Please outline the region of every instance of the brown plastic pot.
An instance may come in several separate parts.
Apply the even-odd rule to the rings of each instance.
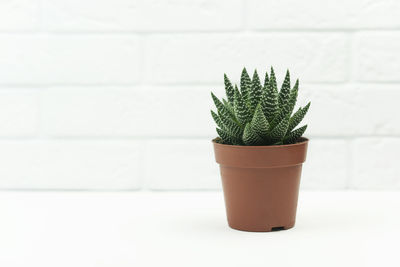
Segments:
[[[292,228],[295,224],[299,188],[302,165],[306,158],[308,139],[302,138],[299,143],[287,145],[267,146],[240,146],[219,144],[213,140],[214,149],[216,161],[220,164],[220,171],[222,180],[228,223],[231,228],[239,230],[259,232],[265,232]]]

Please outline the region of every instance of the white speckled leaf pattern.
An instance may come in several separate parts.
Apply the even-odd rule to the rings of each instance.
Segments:
[[[247,104],[249,100],[249,92],[251,88],[251,79],[245,67],[242,71],[240,82],[240,88],[241,94],[243,98],[246,103]]]
[[[224,82],[226,94],[228,101],[232,104],[233,104],[234,98],[234,89],[232,84],[226,74],[224,74]]]
[[[309,103],[303,108],[299,108],[299,109],[290,119],[288,128],[288,132],[289,132],[295,128],[302,120],[306,114],[310,106],[310,103]]]
[[[241,139],[242,133],[243,132],[241,128],[233,121],[228,117],[224,116],[220,116],[221,120],[223,124],[223,130],[229,134],[229,135],[234,137],[238,139]]]
[[[252,131],[250,123],[246,124],[243,135],[243,140],[244,144],[249,145],[259,145],[263,143],[263,142],[262,138],[257,135],[254,131]]]
[[[279,95],[279,105],[282,107],[284,107],[288,101],[289,100],[290,90],[290,75],[289,70],[287,70],[285,78],[280,90]]]
[[[253,131],[259,136],[263,139],[267,138],[269,127],[269,125],[267,120],[265,117],[261,108],[261,105],[259,104],[256,109],[252,120],[251,123],[251,130]]]
[[[262,88],[261,84],[260,79],[256,70],[255,71],[253,75],[253,78],[251,82],[251,89],[249,95],[249,103],[252,111],[254,112],[255,109],[261,98],[262,94]]]
[[[278,94],[277,93],[269,83],[267,87],[264,91],[262,97],[262,108],[265,116],[269,122],[271,122],[279,112],[278,98]]]
[[[248,122],[251,120],[251,117],[249,109],[236,86],[235,88],[234,107],[235,113],[240,124],[244,126]]]
[[[268,139],[272,142],[274,143],[279,141],[280,140],[284,139],[286,133],[288,128],[289,122],[289,116],[287,116],[276,126],[271,130],[268,136]]]
[[[223,103],[225,107],[228,111],[230,115],[231,118],[235,121],[237,121],[233,106],[233,104],[232,104],[224,99],[223,98]]]
[[[222,99],[222,102],[212,93],[213,100],[217,108],[217,112],[211,111],[211,114],[218,127],[217,132],[221,139],[221,143],[236,145],[278,145],[294,143],[300,138],[308,126],[306,125],[292,131],[302,121],[310,106],[309,102],[304,108],[300,108],[291,116],[296,104],[299,86],[299,81],[297,80],[292,90],[290,87],[290,75],[288,70],[280,91],[278,93],[276,78],[272,66],[270,76],[266,72],[263,89],[257,71],[254,72],[253,79],[250,78],[245,67],[242,72],[240,84],[242,89],[240,91],[236,85],[233,87],[226,74],[224,77],[224,81],[227,98],[228,100]]]
[[[217,128],[216,130],[218,134],[222,140],[223,143],[227,144],[238,145],[242,145],[242,141],[241,143],[240,139],[236,139],[236,138],[230,135],[225,131],[221,129]]]
[[[264,81],[264,87],[263,85],[264,89],[266,89],[269,83],[269,76],[267,71],[266,70]]]
[[[232,118],[233,119],[235,119],[235,117],[233,113],[227,108],[225,106],[213,93],[211,93],[212,97],[213,100],[219,114],[221,114],[223,116],[228,116]]]
[[[223,128],[223,124],[220,118],[215,112],[211,110],[211,114],[215,122],[219,128]]]
[[[290,92],[288,104],[287,114],[289,114],[291,115],[295,106],[297,99],[298,94],[299,80],[296,80],[296,82],[293,88]]]
[[[286,135],[284,139],[284,143],[289,144],[294,143],[302,136],[305,131],[307,127],[307,125],[305,125],[291,132],[287,135]]]
[[[271,72],[270,77],[269,84],[276,93],[278,93],[276,78],[273,67],[271,67]]]

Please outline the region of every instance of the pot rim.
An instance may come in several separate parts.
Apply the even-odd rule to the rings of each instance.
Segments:
[[[247,149],[245,148],[256,149],[277,148],[278,147],[287,147],[300,146],[305,144],[309,142],[309,139],[305,137],[300,137],[301,141],[293,144],[277,145],[259,146],[254,146],[238,145],[234,145],[224,144],[218,143],[215,141],[217,138],[212,139],[212,142],[214,145],[223,146],[241,149]]]

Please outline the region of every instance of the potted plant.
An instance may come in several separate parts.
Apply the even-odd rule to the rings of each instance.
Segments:
[[[288,71],[279,92],[274,71],[271,66],[270,76],[266,73],[263,86],[256,70],[251,79],[244,67],[240,81],[240,89],[232,84],[225,74],[224,79],[227,98],[221,101],[211,92],[212,97],[218,112],[211,111],[212,116],[218,127],[217,132],[219,136],[213,140],[216,161],[220,166],[228,223],[231,228],[248,231],[270,231],[288,229],[293,227],[295,223],[298,195],[302,164],[306,158],[308,139],[302,137],[308,125],[295,129],[302,120],[310,107],[310,103],[293,113],[297,97],[299,84],[298,79],[292,89],[290,85],[290,76]]]

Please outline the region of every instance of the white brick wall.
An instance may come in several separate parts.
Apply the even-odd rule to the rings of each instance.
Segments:
[[[0,189],[89,189],[112,190],[151,189],[157,190],[220,189],[218,166],[214,161],[210,139],[217,135],[209,113],[212,106],[210,90],[222,96],[224,71],[237,83],[243,65],[252,70],[257,67],[261,73],[272,64],[281,82],[285,69],[290,68],[293,79],[299,77],[301,83],[299,104],[313,101],[306,121],[309,125],[307,136],[311,137],[308,159],[304,167],[302,188],[315,190],[344,189],[400,189],[400,168],[396,149],[400,148],[400,124],[398,106],[400,95],[400,2],[392,0],[341,0],[331,1],[303,0],[264,1],[258,0],[153,0],[149,1],[127,0],[51,0],[0,0],[0,166]]]
[[[287,68],[291,69],[295,77],[301,74],[303,82],[343,82],[347,80],[350,67],[348,35],[340,33],[246,33],[226,34],[222,33],[202,34],[163,34],[153,35],[148,38],[146,44],[146,82],[157,83],[221,83],[221,74],[225,72],[239,79],[242,68],[246,66],[250,69],[256,67],[260,70],[265,70],[269,63],[276,68],[277,73],[284,73]]]
[[[34,137],[38,135],[39,117],[39,101],[38,92],[34,89],[30,90],[26,89],[20,89],[16,90],[8,89],[2,89],[0,92],[0,137]]]
[[[327,0],[323,1],[315,0],[307,0],[303,1],[291,0],[274,1],[252,0],[246,0],[248,15],[248,21],[249,27],[256,29],[319,29],[323,30],[330,29],[382,29],[380,28],[397,29],[400,25],[400,21],[398,17],[400,10],[400,2],[393,0]]]
[[[354,145],[354,167],[351,178],[351,185],[358,188],[369,189],[387,189],[391,190],[396,189],[400,189],[400,169],[397,165],[399,160],[398,150],[400,149],[400,138],[363,138],[356,141]]]
[[[17,188],[22,189],[99,189],[103,190],[128,189],[136,189],[141,187],[143,174],[141,154],[143,155],[142,145],[137,141],[114,141],[96,140],[64,141],[60,140],[24,141],[0,141],[0,161],[3,165],[0,169],[1,184],[2,188],[9,189]]]
[[[399,82],[400,80],[399,74],[400,68],[400,54],[398,50],[400,46],[400,32],[374,32],[372,33],[360,33],[355,36],[355,41],[357,49],[355,52],[356,64],[356,79],[365,82]]]
[[[347,173],[349,157],[348,152],[348,142],[344,140],[326,139],[312,140],[309,145],[309,149],[306,162],[303,166],[303,171],[301,185],[303,188],[314,189],[342,189],[347,188],[348,184],[348,173]]]
[[[181,139],[174,140],[162,139],[147,142],[145,159],[146,163],[145,168],[145,188],[161,190],[166,189],[211,189],[220,188],[221,184],[218,176],[219,170],[213,159],[210,155],[213,155],[211,140],[207,139],[200,140],[196,139],[189,139],[185,140]],[[201,168],[198,167],[200,164]]]
[[[67,36],[46,34],[5,34],[0,36],[0,57],[2,61],[0,67],[0,84],[104,84],[120,84],[138,82],[141,70],[140,65],[141,60],[140,45],[140,39],[135,36],[114,36],[72,35]]]
[[[12,0],[10,1],[0,1],[0,30],[13,32],[14,31],[27,31],[38,30],[40,26],[40,13],[39,4],[38,0]]]
[[[145,1],[131,0],[87,0],[83,1],[77,0],[42,0],[44,8],[43,13],[43,19],[46,29],[53,31],[62,31],[66,32],[83,31],[137,31],[141,32],[154,31],[166,31],[171,30],[180,31],[203,30],[236,30],[242,25],[241,0],[221,0],[217,1],[209,0],[172,0],[168,1],[156,0]]]

